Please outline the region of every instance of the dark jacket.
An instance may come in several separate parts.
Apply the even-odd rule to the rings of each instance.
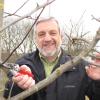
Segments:
[[[85,100],[85,95],[89,96],[90,100],[100,100],[100,82],[97,82],[90,79],[89,78],[86,73],[85,68],[85,63],[82,61],[80,61],[82,62],[75,66],[78,66],[74,68],[69,70],[64,73],[52,83],[48,86],[44,88],[38,92],[26,98],[25,100]],[[25,64],[31,68],[32,72],[34,75],[36,82],[36,83],[42,80],[46,77],[45,74],[45,72],[43,64],[40,59],[38,50],[35,52],[34,52],[25,56],[17,61],[18,64],[21,65]],[[69,60],[70,58],[70,56],[66,55],[63,51],[62,53],[57,64],[54,68],[53,71],[62,64],[63,64]],[[12,92],[11,96],[13,96],[19,93],[24,90],[20,88],[15,84],[12,90]],[[10,80],[6,85],[6,88],[8,88],[8,90],[5,90],[4,94],[4,98],[5,97],[7,98],[9,91],[10,88],[12,83]]]

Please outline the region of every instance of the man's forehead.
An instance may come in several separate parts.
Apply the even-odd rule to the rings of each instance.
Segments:
[[[36,30],[37,32],[44,31],[50,31],[52,30],[55,31],[53,30],[58,31],[59,29],[57,23],[54,21],[49,21],[51,22],[47,21],[46,22],[42,22],[40,23],[36,26]]]

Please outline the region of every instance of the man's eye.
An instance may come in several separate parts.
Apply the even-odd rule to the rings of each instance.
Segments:
[[[54,32],[49,33],[52,35],[56,35],[58,33]]]
[[[45,35],[45,33],[39,33],[38,36],[40,36],[40,37]]]

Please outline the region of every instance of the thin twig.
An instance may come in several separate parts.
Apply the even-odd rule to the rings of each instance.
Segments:
[[[22,16],[15,14],[11,14],[7,12],[3,12],[6,14],[7,14],[18,17],[22,17]],[[37,20],[35,19],[30,16],[28,16],[27,19],[28,19]],[[5,18],[4,16],[3,18]]]
[[[24,2],[13,14],[8,14],[10,15],[5,16],[5,18],[9,16],[11,16],[15,14],[26,4],[29,0],[28,0]]]
[[[93,19],[94,19],[99,22],[100,22],[100,19],[96,18],[92,15],[91,14],[92,18]]]

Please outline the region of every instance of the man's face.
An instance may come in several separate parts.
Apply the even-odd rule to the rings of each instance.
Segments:
[[[47,20],[49,21],[45,21],[37,24],[36,29],[36,42],[37,48],[38,48],[40,53],[44,56],[46,57],[50,56],[54,56],[59,50],[61,45],[62,40],[61,39],[61,35],[59,30],[58,25],[55,20]]]

